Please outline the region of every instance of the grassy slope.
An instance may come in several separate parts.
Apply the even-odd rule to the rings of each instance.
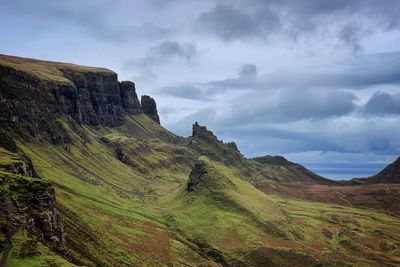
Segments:
[[[35,267],[50,266],[69,267],[76,266],[50,250],[50,249],[30,236],[24,230],[20,230],[12,239],[13,247],[11,251],[11,256],[7,263],[7,267]]]
[[[333,206],[321,203],[283,199],[278,196],[268,196],[260,192],[247,182],[235,176],[234,172],[220,164],[209,163],[212,167],[217,169],[236,186],[219,190],[204,191],[192,193],[187,193],[184,185],[173,195],[159,201],[169,209],[168,217],[172,225],[181,232],[189,239],[199,240],[224,253],[230,263],[239,266],[247,266],[252,264],[263,267],[269,258],[278,257],[280,250],[284,251],[287,258],[292,260],[291,264],[298,264],[304,266],[311,262],[318,263],[317,256],[324,264],[339,265],[346,263],[375,266],[377,261],[383,266],[394,266],[399,263],[397,258],[400,251],[399,235],[396,230],[400,225],[400,218],[369,210],[363,210],[342,206]],[[253,261],[255,256],[248,257],[253,251],[257,251],[258,256],[261,260],[258,265]],[[290,264],[286,262],[283,266]]]
[[[47,81],[54,81],[67,83],[71,83],[71,81],[65,78],[63,74],[60,70],[63,69],[69,69],[81,72],[86,72],[107,73],[111,74],[115,73],[107,69],[77,65],[76,64],[64,63],[48,61],[38,60],[27,58],[18,57],[0,54],[0,66],[11,67],[15,69],[35,76],[40,79]]]
[[[179,145],[180,139],[153,122],[143,114],[127,118],[126,123],[117,129],[85,127],[83,129],[65,120],[64,125],[73,141],[71,146],[56,146],[44,143],[19,143],[19,147],[32,161],[39,175],[55,185],[58,203],[67,235],[67,244],[76,263],[106,266],[134,265],[141,266],[166,266],[171,263],[184,266],[212,265],[216,262],[243,265],[265,261],[266,257],[273,258],[283,251],[288,258],[299,263],[314,262],[314,258],[299,256],[294,250],[318,257],[323,261],[330,262],[340,260],[374,266],[374,261],[388,266],[399,264],[397,259],[400,252],[399,218],[374,211],[303,201],[288,200],[277,196],[269,196],[259,191],[240,176],[244,171],[202,157],[210,170],[210,184],[224,178],[231,186],[218,188],[211,186],[209,190],[187,193],[187,178],[198,154],[195,150]],[[13,254],[10,261],[23,264],[23,260]],[[118,159],[118,152],[123,153],[125,164]],[[47,257],[47,252],[41,255]]]
[[[147,170],[144,174],[143,168],[133,167],[123,163],[117,159],[115,147],[100,140],[102,136],[114,137],[117,129],[95,128],[86,128],[84,139],[72,131],[69,124],[64,123],[75,144],[70,147],[54,146],[47,144],[19,144],[26,155],[31,158],[40,176],[51,181],[55,186],[60,210],[63,215],[69,244],[75,251],[75,257],[85,262],[92,261],[96,262],[100,265],[125,265],[146,263],[152,266],[166,264],[171,261],[179,262],[178,255],[183,254],[187,255],[187,261],[201,262],[205,261],[193,250],[179,241],[170,237],[166,228],[157,212],[144,209],[145,203],[158,194],[158,186],[164,190],[182,183],[183,175],[171,179],[168,172],[164,172],[163,168],[153,168],[164,174],[164,178],[154,174],[148,165],[144,164]],[[138,140],[132,137],[128,142],[149,142],[148,146],[153,150],[162,145],[169,147],[166,143],[149,140]],[[145,155],[149,163],[160,162],[167,157],[151,151]],[[150,119],[140,115],[130,119],[139,121],[150,124]],[[128,122],[125,126],[133,128]],[[165,135],[169,134],[166,130]]]
[[[10,255],[6,266],[13,267],[58,266],[65,267],[74,265],[50,250],[47,246],[43,244],[34,237],[28,234],[25,229],[21,229],[11,238],[12,247],[9,253]],[[27,197],[25,195],[23,184],[30,183],[39,183],[42,181],[38,178],[24,177],[9,172],[9,167],[14,168],[22,163],[21,158],[18,154],[10,152],[0,147],[0,194],[7,194],[16,199]],[[2,230],[9,229],[9,221],[4,221],[3,214],[0,214],[0,244],[1,246],[6,239],[6,233]],[[2,258],[5,247],[0,247],[0,258]]]

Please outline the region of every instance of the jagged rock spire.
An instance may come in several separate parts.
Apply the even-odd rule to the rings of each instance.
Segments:
[[[141,103],[142,111],[156,122],[159,124],[160,124],[160,120],[158,114],[155,100],[149,96],[147,95],[143,95],[141,98]]]

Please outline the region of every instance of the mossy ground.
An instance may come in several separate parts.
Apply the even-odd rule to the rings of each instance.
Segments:
[[[294,200],[264,193],[255,188],[249,181],[260,178],[252,175],[244,177],[243,166],[235,167],[244,160],[236,155],[227,162],[217,160],[224,155],[223,148],[205,147],[214,151],[215,158],[202,158],[210,169],[208,176],[209,190],[187,192],[187,183],[190,172],[200,154],[198,150],[185,146],[184,142],[143,115],[127,117],[125,124],[118,128],[74,126],[67,119],[62,121],[72,141],[72,145],[58,146],[43,142],[17,143],[22,152],[31,159],[42,180],[50,182],[56,190],[58,206],[65,228],[70,259],[79,264],[107,266],[169,266],[201,266],[246,264],[254,261],[247,255],[268,255],[275,252],[269,249],[282,250],[288,259],[311,260],[297,255],[303,253],[314,257],[323,263],[337,264],[346,263],[375,266],[378,261],[381,266],[394,266],[399,263],[400,247],[400,218],[376,211],[308,201]],[[43,262],[45,257],[53,257],[52,252],[43,252],[39,258],[31,258],[32,262]],[[16,257],[11,256],[10,263],[19,261]],[[56,259],[62,266],[65,261]],[[249,163],[256,170],[260,167]],[[13,154],[6,159],[1,160],[12,160]],[[225,183],[220,187],[212,184]]]
[[[7,263],[7,267],[41,267],[45,266],[54,267],[71,267],[76,265],[69,262],[67,260],[53,252],[46,246],[41,243],[31,236],[24,230],[21,230],[13,236],[12,241],[13,247],[11,251],[11,255]]]

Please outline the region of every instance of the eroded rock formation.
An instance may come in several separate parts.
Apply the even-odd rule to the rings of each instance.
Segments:
[[[70,117],[79,123],[95,126],[99,125],[113,127],[122,125],[125,115],[131,115],[143,112],[159,123],[155,100],[148,96],[142,96],[142,105],[137,96],[134,82],[127,81],[119,82],[116,73],[106,69],[85,67],[69,64],[33,60],[0,55],[0,129],[10,129],[25,139],[30,137],[47,139],[55,143],[70,143],[69,138],[66,134],[59,119],[64,116]]]
[[[160,124],[160,120],[157,111],[156,103],[154,99],[149,96],[145,95],[144,94],[141,98],[141,101],[142,111],[156,122],[159,124]]]

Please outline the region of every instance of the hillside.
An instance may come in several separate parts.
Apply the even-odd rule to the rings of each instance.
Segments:
[[[327,201],[297,194],[290,194],[290,188],[298,189],[313,186],[327,188],[345,188],[307,170],[303,166],[278,158],[246,159],[240,152],[235,143],[224,143],[204,126],[194,123],[192,135],[188,137],[177,136],[160,125],[155,101],[149,96],[139,100],[133,82],[119,82],[114,72],[104,69],[4,56],[0,56],[0,98],[2,103],[0,117],[0,200],[7,205],[0,206],[0,257],[2,265],[11,266],[268,266],[376,266],[399,266],[400,240],[400,216],[387,212],[378,200],[373,207],[362,208],[345,202]]]
[[[268,173],[276,173],[276,176],[281,178],[278,180],[286,182],[290,181],[297,182],[305,182],[321,184],[334,184],[335,182],[320,176],[307,169],[303,166],[299,164],[291,162],[281,156],[271,156],[267,155],[267,156],[253,158],[252,160],[260,163],[266,168],[268,168]],[[274,179],[275,177],[271,177],[269,178]]]
[[[369,184],[390,183],[400,183],[400,157],[399,157],[392,163],[385,167],[385,168],[375,175],[370,177],[364,178],[355,178],[350,181],[356,184]]]

